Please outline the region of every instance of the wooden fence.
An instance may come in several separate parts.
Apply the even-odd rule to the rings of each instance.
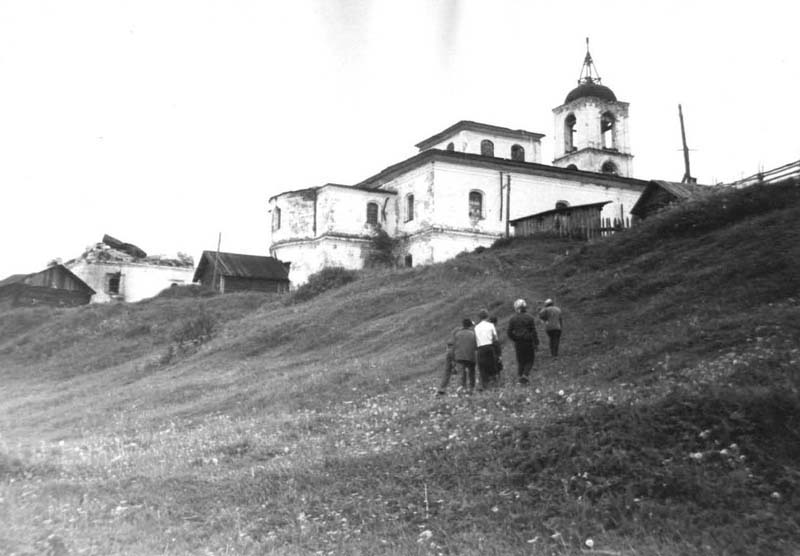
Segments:
[[[601,225],[599,229],[599,235],[603,237],[611,235],[615,233],[631,227],[632,224],[630,216],[625,218],[601,218]]]
[[[738,188],[742,188],[761,183],[769,184],[783,181],[794,178],[800,184],[800,160],[793,162],[764,172],[760,172],[746,178],[734,182],[728,185]]]

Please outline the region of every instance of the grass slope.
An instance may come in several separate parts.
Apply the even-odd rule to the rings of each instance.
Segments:
[[[771,554],[796,554],[800,547],[798,349],[800,246],[798,187],[787,185],[728,192],[662,214],[636,229],[590,245],[554,239],[520,240],[441,264],[392,272],[364,271],[355,281],[301,302],[254,294],[206,296],[192,289],[134,304],[6,311],[0,320],[0,554]],[[564,356],[554,360],[540,352],[531,386],[513,384],[513,348],[506,344],[506,383],[502,388],[471,397],[433,398],[446,335],[461,318],[485,306],[498,316],[503,331],[514,299],[523,296],[535,305],[555,295],[565,311]]]

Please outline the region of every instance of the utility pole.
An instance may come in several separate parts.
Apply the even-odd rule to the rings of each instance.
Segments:
[[[689,151],[686,140],[684,122],[681,104],[678,105],[682,140],[684,158],[685,172],[681,183],[696,183],[697,180],[691,176],[689,156]]]
[[[214,263],[214,267],[212,277],[212,289],[216,289],[219,290],[217,283],[218,275],[219,256],[220,252],[221,238],[221,232],[219,232],[218,240],[218,244]]]
[[[506,178],[506,216],[505,237],[508,238],[510,237],[510,197],[511,175],[507,173]]]

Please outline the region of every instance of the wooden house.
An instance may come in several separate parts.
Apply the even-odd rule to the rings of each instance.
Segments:
[[[29,274],[19,274],[10,276],[0,282],[0,305],[14,307],[44,305],[62,307],[67,307],[88,304],[95,291],[77,276],[61,264],[56,264],[40,272]]]
[[[195,272],[193,282],[215,289],[221,293],[245,291],[278,292],[284,292],[289,290],[288,266],[273,257],[248,255],[232,253],[209,251],[204,251],[201,257]]]
[[[601,215],[603,207],[612,201],[599,202],[572,206],[563,205],[556,208],[509,221],[514,230],[514,236],[519,237],[529,236],[540,233],[548,233],[564,237],[588,239],[602,235],[608,228],[619,227],[624,227],[624,223],[617,222],[607,223],[605,227]]]
[[[652,180],[648,184],[630,211],[636,220],[642,220],[668,206],[676,203],[699,198],[707,195],[714,189],[710,186],[693,183],[682,183],[659,180]]]

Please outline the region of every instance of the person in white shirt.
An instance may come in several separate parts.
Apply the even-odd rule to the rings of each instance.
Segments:
[[[495,343],[499,342],[495,326],[489,320],[489,315],[487,310],[481,309],[478,316],[480,322],[475,326],[474,330],[476,339],[477,349],[476,356],[481,388],[487,388],[495,383],[497,376]]]

